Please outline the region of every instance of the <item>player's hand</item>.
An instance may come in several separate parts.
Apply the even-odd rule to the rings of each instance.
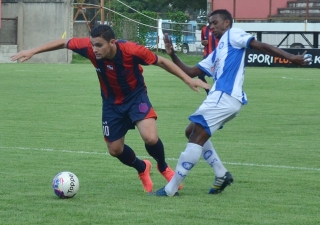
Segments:
[[[21,60],[19,61],[23,62],[31,58],[34,54],[31,50],[23,50],[25,51],[21,51],[14,55],[10,57],[11,59],[11,61]]]
[[[289,59],[292,63],[303,66],[309,65],[312,60],[310,54],[309,56],[305,56],[307,52],[306,50],[302,55],[291,55],[293,56]]]
[[[190,88],[199,93],[200,92],[198,88],[199,87],[203,88],[204,89],[210,89],[210,85],[206,83],[199,79],[191,79],[191,82],[189,84]]]
[[[208,40],[204,40],[201,42],[203,46],[207,46],[208,44]]]
[[[168,33],[165,33],[164,36],[164,41],[165,45],[166,53],[171,56],[172,55],[176,52],[174,51],[173,47],[172,40],[168,35]]]

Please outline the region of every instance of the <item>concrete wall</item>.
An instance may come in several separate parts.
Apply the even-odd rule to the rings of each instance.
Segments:
[[[10,56],[15,55],[13,54],[17,53],[17,45],[0,45],[0,63],[11,63]]]
[[[2,18],[18,18],[18,26],[17,51],[19,51],[32,48],[50,41],[61,38],[65,31],[67,40],[68,39],[73,36],[73,13],[72,0],[2,0]],[[69,63],[72,59],[72,52],[65,49],[38,54],[28,61],[34,63]],[[1,51],[0,54],[4,54]]]
[[[73,25],[73,37],[88,37],[90,32],[88,27],[86,23],[86,21],[76,21]]]
[[[1,16],[2,12],[2,0],[0,0],[0,19],[1,19],[2,17],[2,14]],[[0,20],[0,29],[2,25],[1,21],[2,20]]]

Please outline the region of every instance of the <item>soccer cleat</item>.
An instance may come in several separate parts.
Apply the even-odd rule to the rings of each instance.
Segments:
[[[162,172],[159,171],[158,165],[157,163],[157,168],[158,170],[161,174],[167,181],[168,183],[171,180],[175,173],[168,165],[166,169],[166,170]],[[181,190],[183,188],[183,184],[181,183],[179,186],[178,190]]]
[[[222,192],[225,188],[233,182],[233,178],[231,174],[228,172],[227,171],[223,177],[215,177],[215,179],[213,185],[210,189],[208,194],[218,194]]]
[[[142,160],[145,162],[146,166],[146,168],[144,172],[138,174],[143,186],[144,190],[144,191],[149,193],[152,192],[153,188],[153,184],[150,175],[150,173],[152,166],[151,162],[148,160]]]
[[[165,187],[164,187],[160,189],[155,192],[156,197],[157,196],[164,197],[168,197],[179,196],[179,193],[177,192],[172,196],[167,195],[166,190],[165,192]]]

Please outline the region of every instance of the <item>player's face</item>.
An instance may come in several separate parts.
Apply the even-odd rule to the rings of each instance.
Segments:
[[[111,39],[110,42],[107,41],[101,37],[94,37],[96,38],[90,37],[90,39],[92,46],[93,52],[95,55],[96,59],[112,59],[114,56],[116,52],[116,48],[115,41],[114,39]]]
[[[219,14],[214,14],[216,15],[211,16],[209,20],[210,28],[211,29],[213,30],[213,35],[218,39],[220,39],[225,32],[230,28],[230,21],[228,20],[223,20],[223,18],[221,18]]]

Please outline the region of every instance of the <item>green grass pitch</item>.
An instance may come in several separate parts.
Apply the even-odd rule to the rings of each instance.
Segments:
[[[220,195],[207,195],[214,177],[212,169],[202,160],[195,166],[186,179],[179,198],[161,198],[148,195],[142,191],[142,187],[135,171],[122,165],[118,160],[108,155],[101,131],[101,100],[98,81],[93,67],[88,64],[52,65],[25,64],[0,64],[0,224],[141,224],[201,224],[237,225],[260,224],[286,224],[309,225],[320,224],[319,210],[320,196],[320,151],[320,99],[319,94],[320,74],[318,69],[284,68],[247,68],[244,89],[248,96],[249,104],[244,107],[239,115],[211,138],[220,157],[234,177],[236,181]],[[157,124],[160,136],[165,146],[168,163],[174,168],[187,140],[184,136],[184,129],[189,124],[188,117],[201,103],[205,96],[203,89],[198,95],[178,79],[155,66],[144,67],[149,96],[158,115]],[[59,172],[64,170],[73,171],[80,179],[80,190],[73,199],[61,200],[55,196],[51,187],[52,178]],[[126,137],[126,143],[132,147],[140,158],[149,158],[137,130],[131,130]],[[152,176],[155,191],[165,185],[165,181],[156,170],[154,160],[150,159],[153,164]]]

